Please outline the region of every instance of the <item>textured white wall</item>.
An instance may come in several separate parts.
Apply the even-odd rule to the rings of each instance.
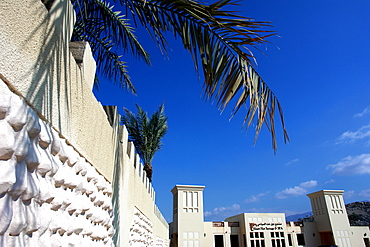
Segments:
[[[120,171],[116,175],[116,179],[117,183],[114,183],[114,188],[118,187],[121,189],[117,191],[117,198],[114,203],[119,206],[120,210],[115,217],[120,222],[121,226],[116,229],[118,235],[121,240],[118,240],[118,246],[126,247],[133,246],[139,247],[156,246],[169,246],[169,229],[168,224],[155,204],[155,192],[144,171],[143,167],[132,143],[127,141],[128,133],[123,125],[121,141],[121,152],[120,159],[122,163]],[[146,237],[142,238],[144,234]]]
[[[96,99],[92,92],[91,88],[95,67],[87,65],[94,65],[91,53],[86,53],[83,69],[78,66],[69,49],[69,43],[74,23],[74,13],[73,8],[69,0],[55,0],[52,8],[48,11],[40,0],[24,0],[20,1],[8,0],[0,0],[0,73],[9,86],[25,98],[29,104],[34,108],[38,115],[47,120],[56,129],[86,158],[111,182],[113,175],[113,154],[114,146],[112,140],[113,132],[102,106]]]
[[[93,95],[91,88],[95,68],[91,53],[87,51],[84,55],[84,61],[81,67],[77,65],[69,50],[69,42],[73,26],[74,12],[69,0],[55,0],[49,12],[40,0],[0,0],[0,246],[112,246],[112,237],[115,232],[120,246],[129,246],[130,225],[136,208],[152,223],[152,246],[168,246],[168,225],[155,204],[155,193],[145,174],[132,146],[130,155],[125,152],[128,144],[126,132],[124,139],[117,140],[119,118],[117,114],[113,129],[101,105]],[[114,183],[116,198],[112,193],[112,182]],[[113,230],[113,223],[117,230]],[[114,169],[121,171],[116,173]]]
[[[40,119],[37,115],[25,102],[22,98],[10,91],[5,83],[0,80],[0,213],[0,246],[66,246],[70,244],[84,246],[112,246],[112,238],[114,231],[112,226],[113,216],[111,197],[112,191],[110,183],[89,163],[81,156],[46,122]]]

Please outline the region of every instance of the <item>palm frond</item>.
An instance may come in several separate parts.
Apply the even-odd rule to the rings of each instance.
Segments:
[[[136,105],[137,109],[137,115],[125,108],[125,113],[122,117],[121,122],[125,125],[127,129],[129,134],[129,138],[134,144],[137,152],[142,159],[144,163],[151,163],[154,156],[156,152],[160,149],[162,145],[161,140],[166,133],[168,128],[167,123],[167,118],[164,112],[164,105],[162,104],[157,111],[152,114],[150,118],[148,116],[146,112],[138,105]]]
[[[72,0],[76,13],[76,21],[72,41],[79,41],[83,40],[89,42],[92,48],[95,59],[97,63],[97,67],[100,74],[109,79],[112,79],[114,83],[135,93],[135,90],[126,69],[127,67],[125,62],[121,60],[122,56],[117,53],[123,54],[130,53],[150,64],[149,55],[141,45],[134,34],[134,29],[125,17],[118,11],[114,11],[112,6],[107,2],[99,0]]]
[[[238,15],[236,11],[225,10],[226,7],[238,5],[231,0],[220,0],[210,5],[201,4],[191,0],[120,0],[122,4],[127,6],[128,10],[127,14],[131,14],[133,19],[141,23],[148,31],[160,47],[165,51],[167,42],[163,34],[167,31],[173,33],[176,37],[180,37],[184,46],[191,54],[197,69],[202,68],[204,79],[203,91],[206,99],[217,102],[219,108],[222,112],[234,98],[239,95],[232,112],[233,117],[243,105],[247,107],[247,113],[244,122],[247,128],[255,121],[255,141],[263,125],[270,131],[273,143],[272,147],[276,152],[275,114],[278,112],[282,125],[284,140],[288,142],[289,138],[285,126],[283,114],[280,104],[276,96],[254,68],[253,63],[254,57],[249,48],[267,42],[266,38],[276,33],[264,30],[267,27],[272,27],[270,22],[257,21]]]

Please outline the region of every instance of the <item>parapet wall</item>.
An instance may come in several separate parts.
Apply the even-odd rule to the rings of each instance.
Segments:
[[[0,72],[3,78],[13,90],[23,96],[41,118],[48,122],[63,135],[68,142],[96,167],[96,169],[111,182],[113,177],[113,152],[114,146],[112,140],[113,131],[108,121],[103,108],[92,93],[92,87],[95,71],[94,61],[90,53],[86,56],[81,68],[76,62],[69,50],[69,42],[72,34],[75,16],[70,0],[55,0],[50,10],[47,10],[40,0],[26,0],[22,1],[2,0],[0,4]]]
[[[112,237],[114,233],[112,224],[113,218],[113,211],[111,198],[112,188],[109,182],[88,162],[53,129],[51,125],[39,118],[35,112],[25,103],[24,99],[10,91],[4,82],[0,81],[0,204],[0,246],[51,246],[73,245],[88,246],[113,246]]]
[[[95,63],[87,44],[82,64],[77,64],[69,49],[69,43],[75,18],[73,8],[69,0],[54,0],[50,9],[45,8],[41,0],[26,0],[22,1],[2,0],[0,4],[0,220],[0,246],[112,246],[114,241],[117,246],[168,246],[168,225],[155,204],[155,193],[145,174],[132,144],[128,142],[127,133],[124,127],[119,125],[120,116],[114,111],[113,122],[93,95],[92,88],[95,71]]]
[[[125,126],[121,126],[120,133],[120,147],[119,159],[116,161],[124,165],[116,166],[115,174],[115,178],[113,182],[113,188],[119,188],[118,193],[114,195],[113,204],[120,209],[115,216],[119,225],[115,225],[116,234],[115,239],[117,246],[140,246],[144,247],[149,246],[155,246],[162,247],[169,246],[169,228],[168,224],[155,204],[155,192],[144,171],[138,155],[135,152],[135,148],[132,142],[128,142],[128,133]]]

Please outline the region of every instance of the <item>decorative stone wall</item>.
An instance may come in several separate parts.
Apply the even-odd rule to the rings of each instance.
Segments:
[[[113,213],[111,199],[112,191],[111,184],[83,157],[45,121],[41,119],[26,103],[24,99],[9,90],[6,84],[0,81],[0,246],[108,246],[113,246],[112,239],[114,232],[112,225]]]
[[[169,246],[169,240],[167,239],[163,239],[159,237],[156,238],[156,242],[155,246],[158,247],[165,247]]]
[[[168,247],[169,243],[168,239],[164,239],[158,236],[156,236],[154,240],[153,222],[147,217],[137,208],[135,206],[134,213],[130,226],[129,246],[136,247],[148,247],[152,246],[159,247]]]
[[[75,17],[71,0],[54,0],[50,1],[30,0],[0,0],[0,246],[112,246],[112,238],[116,246],[129,247],[130,224],[134,215],[134,207],[141,211],[152,223],[152,241],[155,246],[160,246],[168,240],[168,225],[155,204],[155,192],[144,171],[132,144],[128,143],[128,135],[124,127],[120,125],[120,117],[116,110],[111,115],[106,113],[91,91],[95,74],[95,63],[89,47],[86,43],[82,63],[77,64],[70,50],[70,43]],[[53,3],[45,7],[44,2]]]
[[[137,247],[156,246],[169,247],[169,226],[155,203],[155,192],[153,186],[149,181],[143,168],[143,166],[132,142],[128,142],[128,133],[124,125],[122,128],[120,142],[122,153],[118,154],[122,158],[121,165],[115,165],[121,169],[116,170],[114,188],[116,199],[113,204],[120,209],[115,216],[115,223],[120,222],[120,225],[115,227],[117,239],[116,246],[129,247],[133,246]],[[115,188],[120,188],[117,191]]]
[[[134,216],[133,216],[130,228],[130,234],[129,245],[134,247],[138,247],[153,246],[153,225],[151,221],[141,212],[136,208],[134,210]]]

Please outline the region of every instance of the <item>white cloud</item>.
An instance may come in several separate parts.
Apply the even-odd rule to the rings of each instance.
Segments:
[[[370,174],[370,154],[360,154],[362,155],[354,156],[349,156],[344,158],[336,164],[330,165],[326,168],[333,169],[332,174],[341,175],[355,175]]]
[[[303,195],[307,193],[307,189],[310,188],[317,186],[317,181],[315,180],[311,180],[309,181],[303,182],[298,186],[296,186],[291,188],[287,188],[284,190],[275,194],[275,198],[280,199],[284,199],[288,197],[297,196]]]
[[[326,181],[325,184],[335,183],[335,180],[333,179]]]
[[[356,131],[347,131],[342,134],[339,138],[337,138],[336,144],[349,142],[347,143],[352,143],[357,140],[365,139],[366,138],[370,138],[370,125],[367,125],[362,127]]]
[[[253,195],[246,199],[245,200],[244,202],[249,203],[257,202],[260,201],[261,198],[269,193],[270,192],[264,192],[266,193],[261,193],[257,195]]]
[[[354,117],[362,117],[367,114],[370,113],[370,106],[367,107],[360,113],[355,114]]]
[[[297,158],[295,159],[294,159],[286,163],[285,165],[288,166],[299,161],[299,159]]]
[[[300,184],[300,187],[307,188],[315,187],[317,185],[317,181],[315,180],[309,180],[311,181],[303,182]]]
[[[208,218],[208,220],[222,220],[228,217],[241,213],[240,206],[239,204],[234,204],[231,206],[225,207],[221,207],[215,208],[211,211],[206,211],[204,214],[204,216]]]
[[[366,190],[362,190],[359,194],[359,196],[366,197],[366,198],[370,198],[370,189]]]
[[[343,197],[346,199],[352,198],[355,194],[355,191],[346,191],[343,193]]]
[[[305,189],[298,186],[296,186],[292,188],[288,188],[282,191],[275,194],[275,198],[280,199],[284,199],[290,196],[297,196],[302,195],[306,193],[306,191]]]

